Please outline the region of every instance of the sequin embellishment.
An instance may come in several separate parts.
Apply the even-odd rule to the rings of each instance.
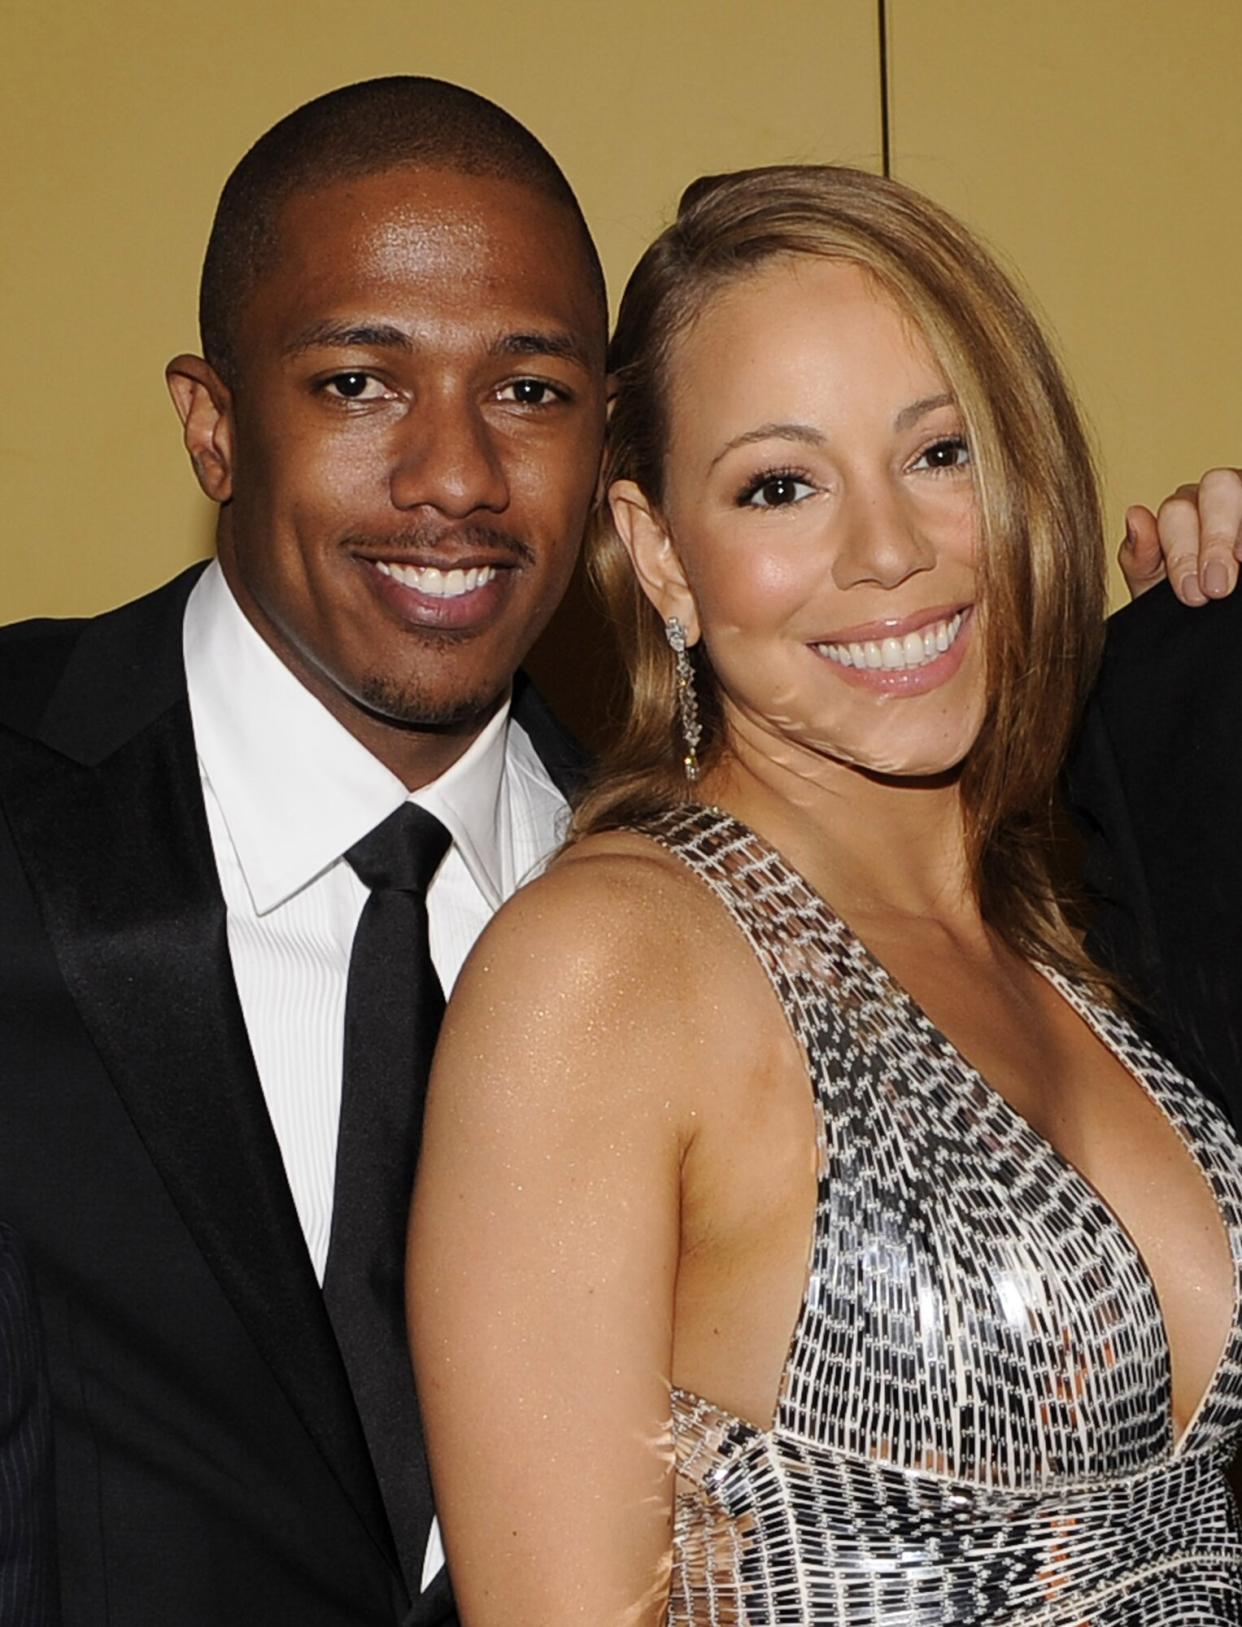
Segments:
[[[686,1391],[672,1392],[678,1483],[669,1623],[677,1627],[894,1627],[995,1623],[1021,1627],[1175,1627],[1242,1622],[1242,1528],[1223,1472],[1242,1421],[1242,1156],[1224,1119],[1127,1024],[1055,972],[1049,979],[1168,1116],[1195,1157],[1221,1209],[1235,1265],[1235,1320],[1207,1395],[1175,1447],[1166,1338],[1154,1286],[1132,1242],[1092,1188],[977,1075],[835,915],[758,835],[716,810],[687,806],[639,827],[682,859],[720,897],[763,965],[808,1060],[821,1144],[819,1191],[808,1283],[770,1430],[759,1430]]]

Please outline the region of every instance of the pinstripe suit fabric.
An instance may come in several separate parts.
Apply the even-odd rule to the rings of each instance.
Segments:
[[[12,1229],[0,1223],[0,1624],[4,1627],[51,1627],[58,1617],[53,1569],[50,1420],[40,1330],[25,1264]]]

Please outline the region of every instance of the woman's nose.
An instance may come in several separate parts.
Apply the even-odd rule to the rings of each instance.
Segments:
[[[918,572],[931,568],[935,561],[935,549],[910,505],[885,487],[878,485],[852,494],[838,517],[842,524],[832,568],[833,582],[841,589],[867,583],[890,589]]]

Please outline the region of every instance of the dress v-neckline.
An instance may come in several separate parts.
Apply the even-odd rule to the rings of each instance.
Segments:
[[[1163,1404],[1167,1428],[1167,1451],[1170,1458],[1180,1457],[1213,1402],[1242,1324],[1242,1261],[1237,1254],[1219,1195],[1196,1148],[1143,1075],[1117,1050],[1092,1006],[1067,976],[1042,962],[1030,962],[1151,1103],[1180,1144],[1213,1203],[1232,1266],[1233,1283],[1231,1317],[1209,1379],[1179,1436],[1176,1432],[1172,1387],[1172,1354],[1168,1330],[1154,1276],[1128,1228],[1089,1178],[1022,1114],[963,1053],[838,911],[774,845],[751,827],[719,807],[710,806],[703,809],[757,846],[783,878],[804,893],[821,919],[820,926],[855,947],[872,979],[903,1007],[909,1019],[935,1043],[962,1079],[985,1092],[1011,1124],[1062,1172],[1076,1192],[1080,1203],[1105,1225],[1130,1258],[1148,1296],[1163,1355]],[[804,1291],[790,1344],[791,1355],[803,1327],[809,1305]],[[787,1354],[777,1398],[774,1420],[779,1422],[790,1364]],[[1146,1054],[1151,1049],[1135,1034],[1138,1050]]]

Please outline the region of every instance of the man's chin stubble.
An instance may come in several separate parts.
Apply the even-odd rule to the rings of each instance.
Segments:
[[[429,689],[423,690],[407,683],[399,684],[382,675],[373,675],[360,686],[359,699],[368,712],[380,723],[414,732],[445,733],[467,733],[479,731],[494,713],[507,692],[507,685],[496,691],[446,697]]]

